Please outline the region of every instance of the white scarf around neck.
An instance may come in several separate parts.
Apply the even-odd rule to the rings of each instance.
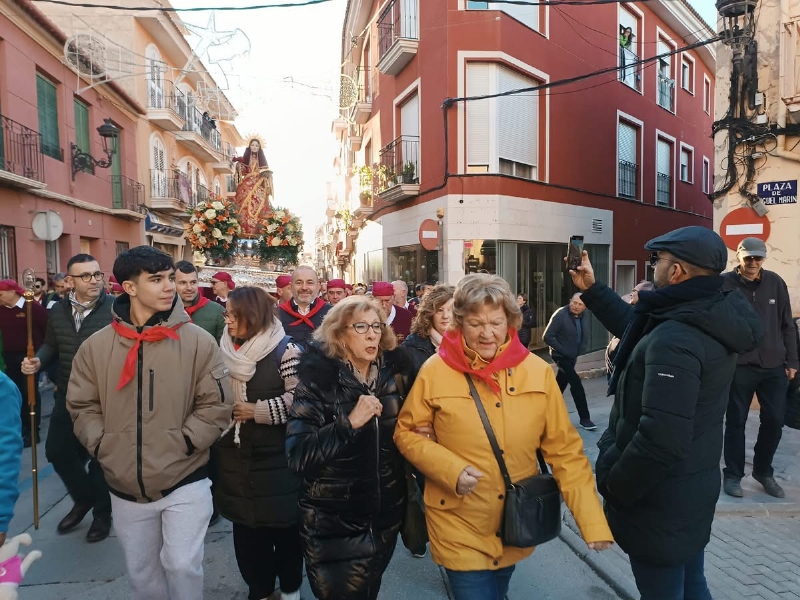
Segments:
[[[271,353],[285,336],[285,331],[280,321],[276,317],[270,328],[249,339],[237,350],[230,335],[226,332],[221,336],[220,347],[224,360],[230,371],[231,383],[235,402],[247,402],[247,383],[255,374],[257,363]],[[236,445],[240,446],[240,423],[233,418],[230,424],[220,437],[225,435],[234,427],[234,441]]]
[[[429,335],[430,339],[434,346],[437,351],[442,341],[443,337],[440,333],[433,328],[431,328]]]

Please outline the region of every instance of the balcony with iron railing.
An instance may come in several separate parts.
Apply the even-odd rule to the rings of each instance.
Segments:
[[[400,200],[417,196],[419,192],[419,136],[409,136],[405,135],[399,137],[380,150],[380,162],[374,174],[375,192],[382,200],[394,202]]]
[[[354,78],[357,88],[357,99],[352,111],[352,119],[356,124],[361,125],[366,124],[372,116],[372,104],[373,86],[372,69],[369,67],[359,66],[354,74]]]
[[[657,173],[656,190],[656,204],[659,206],[672,206],[672,178],[669,174]]]
[[[641,91],[641,82],[639,62],[639,58],[637,54],[626,48],[620,46],[620,68],[618,71],[618,79],[626,85],[637,91]]]
[[[663,76],[660,73],[658,77],[657,96],[657,101],[658,105],[673,113],[674,111],[674,100],[675,80]]]
[[[627,198],[637,198],[638,178],[638,165],[628,161],[620,160],[618,163],[618,195]]]
[[[44,179],[45,175],[41,136],[37,131],[28,128],[0,113],[0,186],[8,186],[26,189],[41,188],[45,187]]]
[[[112,174],[112,208],[128,210],[138,212],[140,207],[144,204],[144,185],[139,182],[124,176]]]
[[[418,0],[390,0],[378,17],[377,23],[378,37],[379,61],[376,68],[382,73],[388,75],[397,75],[411,60],[417,54],[419,42]]]
[[[173,82],[166,80],[159,85],[149,82],[148,87],[148,99],[147,116],[149,121],[168,131],[181,131],[185,124],[186,108],[186,98],[184,93],[174,86]]]
[[[219,162],[222,145],[220,134],[213,119],[207,114],[188,104],[184,107],[184,124],[181,131],[176,132],[176,140],[184,144],[205,162],[212,163]]]
[[[222,141],[220,150],[221,160],[212,163],[212,167],[216,173],[232,174],[234,170],[233,158],[235,157],[235,150],[229,142]]]

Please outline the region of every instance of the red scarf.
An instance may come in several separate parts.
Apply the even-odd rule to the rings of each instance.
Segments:
[[[311,318],[320,311],[325,304],[325,302],[317,298],[314,304],[307,315],[303,315],[293,309],[290,300],[278,306],[288,314],[298,319],[290,324],[289,326],[295,326],[304,322],[313,330],[315,329],[315,325],[311,320]]]
[[[483,369],[475,369],[470,365],[462,344],[462,335],[460,331],[450,330],[446,332],[439,347],[438,353],[447,365],[457,371],[468,374],[483,381],[497,394],[501,391],[499,385],[494,377],[497,372],[518,366],[530,353],[518,340],[517,331],[509,327],[509,335],[510,341]]]
[[[192,306],[184,306],[185,310],[191,318],[194,312],[195,312],[210,302],[209,299],[201,295],[197,303]]]
[[[132,380],[136,370],[136,366],[138,351],[142,342],[155,342],[160,341],[166,338],[180,339],[176,331],[183,323],[178,324],[174,327],[157,326],[151,327],[139,333],[125,326],[116,320],[113,320],[111,326],[123,338],[135,340],[135,343],[129,352],[126,358],[118,385],[117,390],[122,389],[126,384]]]

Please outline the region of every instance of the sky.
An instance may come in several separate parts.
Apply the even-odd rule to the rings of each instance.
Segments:
[[[242,50],[242,31],[249,45],[249,52],[218,64],[227,73],[225,78],[218,71],[215,77],[238,111],[237,128],[245,136],[254,132],[264,139],[266,157],[274,174],[275,188],[275,205],[287,208],[302,218],[306,239],[306,247],[310,249],[315,227],[325,221],[327,182],[333,179],[333,162],[337,149],[331,131],[331,123],[338,115],[338,78],[341,65],[341,35],[346,0],[334,0],[325,3],[303,7],[266,9],[249,11],[215,11],[216,31],[239,31],[237,47]],[[715,0],[688,0],[712,28],[716,20]],[[205,28],[209,25],[209,12],[185,13],[178,14],[185,22]],[[171,0],[174,7],[220,6],[219,0]],[[267,4],[267,0],[234,0],[232,5]]]

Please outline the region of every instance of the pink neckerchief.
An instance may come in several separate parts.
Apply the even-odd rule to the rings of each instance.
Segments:
[[[20,585],[22,581],[23,577],[21,568],[22,564],[22,557],[18,555],[15,555],[0,563],[0,586],[5,585]]]

